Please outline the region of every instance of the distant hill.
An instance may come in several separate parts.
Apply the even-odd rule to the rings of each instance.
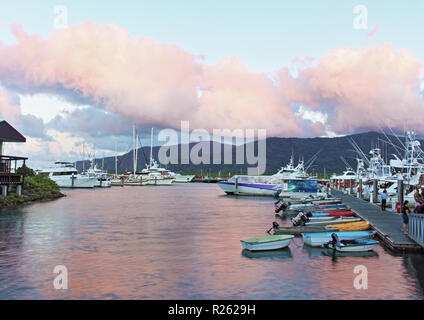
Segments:
[[[342,156],[352,167],[356,168],[356,153],[349,140],[353,139],[366,155],[372,147],[379,147],[382,151],[383,157],[388,159],[392,158],[392,154],[397,152],[391,144],[387,143],[387,139],[383,134],[375,132],[368,132],[366,133],[356,134],[342,137],[326,138],[277,138],[275,137],[266,139],[266,174],[272,174],[278,171],[282,166],[287,164],[292,154],[293,154],[296,163],[302,157],[306,162],[318,153],[317,159],[309,169],[309,173],[315,172],[321,174],[341,173],[347,167],[341,159]],[[202,164],[198,165],[188,164],[181,164],[181,152],[179,155],[179,165],[174,165],[170,164],[165,167],[175,172],[189,173],[206,175],[210,173],[233,174],[246,174],[249,165],[237,165],[235,154],[238,147],[232,145],[233,164],[225,165],[216,165],[212,164],[213,152],[213,146],[219,146],[218,142],[202,142],[209,145],[211,152],[211,164]],[[118,171],[132,171],[132,151],[118,157]],[[150,147],[144,147],[139,149],[137,167],[140,169],[145,167],[146,161],[150,153]],[[104,159],[104,169],[110,171],[115,171],[115,157],[108,157]],[[387,135],[395,145],[400,146],[400,143],[395,136]],[[158,152],[160,147],[153,147],[153,154],[156,160],[158,160]],[[82,160],[76,163],[78,171],[83,169]],[[102,159],[96,159],[95,161],[98,167],[102,166]],[[188,148],[191,150],[197,143],[191,143]],[[223,151],[221,151],[221,160],[224,156]],[[181,145],[178,145],[178,150],[181,151]],[[84,166],[88,167],[88,161]]]

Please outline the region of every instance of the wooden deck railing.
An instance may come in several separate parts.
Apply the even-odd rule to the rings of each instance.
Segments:
[[[21,157],[12,156],[8,156],[2,155],[0,158],[0,185],[10,185],[15,184],[15,185],[24,183],[24,174],[20,174],[16,171],[20,166],[25,165],[27,158]]]
[[[416,242],[421,246],[424,247],[424,214],[419,214],[411,213],[409,217],[409,231],[408,233],[410,238]]]

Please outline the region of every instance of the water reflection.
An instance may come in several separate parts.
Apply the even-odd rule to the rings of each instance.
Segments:
[[[272,252],[251,252],[241,251],[240,239],[252,238],[265,235],[274,220],[273,198],[237,197],[223,196],[219,186],[212,184],[182,184],[167,188],[129,187],[100,190],[66,190],[67,197],[51,202],[35,204],[21,209],[0,214],[0,299],[418,299],[423,297],[420,284],[423,278],[422,262],[416,257],[390,255],[381,246],[375,249],[376,254],[367,257],[349,256],[337,257],[337,263],[322,253],[323,249],[304,247],[301,238],[293,239],[289,248]],[[353,268],[362,263],[369,269],[369,290],[360,292],[353,287]],[[69,272],[69,291],[58,291],[53,289],[53,270],[56,265],[65,265]]]
[[[277,260],[292,259],[292,256],[290,248],[286,248],[281,250],[265,251],[261,251],[253,252],[245,249],[242,251],[242,255],[247,258],[252,259],[274,260]]]

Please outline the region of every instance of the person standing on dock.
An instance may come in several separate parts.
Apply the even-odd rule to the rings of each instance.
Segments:
[[[408,206],[409,201],[405,200],[402,207],[402,211],[403,229],[403,233],[406,235],[408,235],[407,228],[407,226],[409,222],[409,218],[410,210]]]
[[[387,198],[388,198],[387,191],[388,190],[384,189],[381,195],[381,207],[382,211],[385,211],[386,210]]]

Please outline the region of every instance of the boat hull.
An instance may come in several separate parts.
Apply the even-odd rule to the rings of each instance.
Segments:
[[[280,240],[262,243],[251,243],[241,242],[244,249],[251,251],[262,251],[279,250],[287,247],[290,243],[292,239],[286,239],[284,240]]]
[[[361,221],[361,218],[347,217],[340,217],[342,218],[333,217],[336,219],[331,219],[327,220],[323,219],[324,220],[318,219],[320,220],[314,220],[305,223],[306,226],[321,225],[329,225],[333,224],[346,223],[357,222]]]
[[[290,235],[301,236],[302,233],[314,233],[331,232],[335,232],[340,231],[336,228],[321,226],[310,226],[312,227],[304,226],[299,226],[297,227],[281,227],[277,229],[274,229],[273,234],[276,235],[288,234]]]
[[[334,233],[336,233],[340,240],[345,240],[366,239],[370,238],[374,235],[374,231],[354,231],[350,232],[338,232],[316,233],[317,234],[311,233],[306,233],[302,234],[303,241],[306,245],[314,247],[319,247],[324,245],[332,240],[331,235]]]
[[[356,241],[359,243],[345,244],[347,245],[339,244],[333,246],[333,244],[328,244],[329,249],[334,249],[339,252],[363,252],[370,251],[377,247],[379,244],[379,242],[374,240],[367,240],[365,241]]]
[[[240,183],[236,186],[235,183],[223,181],[224,182],[218,182],[218,184],[223,191],[228,194],[243,195],[251,195],[270,196],[274,196],[276,192],[280,189],[275,185],[248,184]]]
[[[73,180],[72,177],[68,176],[64,178],[55,179],[55,177],[50,177],[51,179],[57,183],[60,188],[93,188],[96,186],[97,182],[97,178],[94,178],[82,176],[77,175],[79,176],[74,176]]]

